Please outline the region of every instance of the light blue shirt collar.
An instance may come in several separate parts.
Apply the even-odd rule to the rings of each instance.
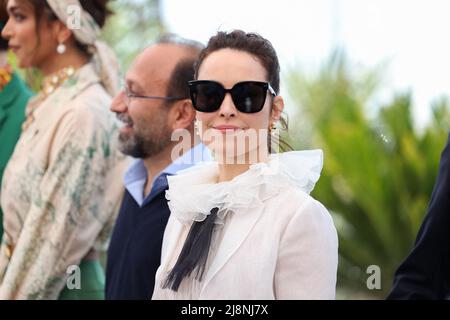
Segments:
[[[147,179],[147,171],[142,159],[136,159],[127,170],[124,177],[124,183],[127,190],[137,203],[142,207],[152,195],[154,189],[160,187],[162,183],[155,183],[162,181],[162,177],[168,175],[175,175],[178,171],[189,168],[202,161],[210,161],[212,158],[209,149],[201,143],[188,151],[178,158],[168,166],[156,177],[152,183],[152,190],[148,196],[144,199],[144,190]]]

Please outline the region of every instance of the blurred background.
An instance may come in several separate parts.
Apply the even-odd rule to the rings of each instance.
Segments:
[[[125,71],[136,54],[165,31],[204,42],[218,30],[242,29],[248,32],[257,32],[270,40],[278,52],[282,69],[282,94],[287,101],[290,128],[285,138],[297,149],[322,148],[325,154],[325,164],[322,176],[312,194],[332,212],[340,239],[340,255],[337,299],[382,299],[390,291],[394,271],[411,249],[417,232],[426,210],[436,176],[441,152],[445,144],[450,126],[450,118],[448,96],[450,92],[450,43],[447,39],[450,33],[450,2],[446,0],[410,1],[309,0],[221,0],[112,0],[111,7],[116,13],[108,22],[103,36],[117,51]],[[367,280],[371,275],[366,269],[373,265],[380,267],[380,289],[368,289]],[[29,83],[36,88],[40,77],[34,73],[26,75]]]

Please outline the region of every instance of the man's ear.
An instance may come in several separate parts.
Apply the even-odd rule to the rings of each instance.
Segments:
[[[271,125],[280,120],[282,112],[283,112],[284,108],[284,101],[282,97],[280,96],[276,96],[273,101],[272,106],[270,121],[270,125]]]
[[[172,130],[183,129],[187,129],[189,130],[192,126],[195,119],[196,114],[195,110],[192,105],[191,99],[182,99],[184,100],[177,101],[175,105],[172,107],[170,119],[171,123]]]

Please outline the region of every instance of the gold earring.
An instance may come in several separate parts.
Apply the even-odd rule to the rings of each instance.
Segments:
[[[269,128],[269,134],[272,135],[273,135],[275,131],[277,128],[275,123],[272,123],[270,127]]]
[[[199,136],[200,134],[200,124],[198,120],[195,120],[194,125],[195,130],[195,134]]]

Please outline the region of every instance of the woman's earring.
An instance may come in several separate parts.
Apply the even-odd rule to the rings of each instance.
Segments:
[[[196,135],[200,136],[200,122],[197,120],[196,119],[194,123],[195,133]]]
[[[270,135],[274,135],[276,131],[277,127],[275,123],[272,123],[270,127],[269,128],[269,133]]]
[[[57,47],[57,49],[56,49],[58,54],[62,55],[63,54],[66,52],[66,45],[64,43],[60,43]]]
[[[278,153],[280,152],[280,148],[279,139],[280,139],[279,134],[279,129],[276,124],[277,123],[272,123],[270,127],[269,128],[268,143],[269,141],[269,153]]]

